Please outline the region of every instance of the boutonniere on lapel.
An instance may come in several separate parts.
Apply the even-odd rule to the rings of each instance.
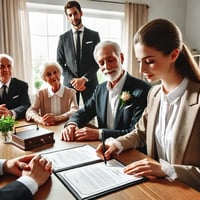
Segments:
[[[132,99],[133,96],[132,95],[130,92],[131,91],[123,91],[120,96],[120,109],[124,107],[124,106],[128,104],[129,100]]]

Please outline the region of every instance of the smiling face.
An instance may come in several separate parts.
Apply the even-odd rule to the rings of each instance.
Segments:
[[[12,73],[12,66],[11,62],[8,58],[2,57],[0,60],[0,80],[2,83],[6,83],[11,79]]]
[[[160,80],[164,80],[165,81],[169,79],[170,75],[174,73],[175,67],[175,62],[179,53],[178,49],[173,50],[169,55],[164,55],[162,52],[150,47],[144,45],[140,43],[136,43],[134,49],[135,47],[135,54],[139,64],[139,69],[141,74],[142,73],[145,78],[150,82],[155,82]]]
[[[81,16],[82,18],[82,12],[77,9],[79,8],[73,7],[72,8],[68,8],[66,11],[67,17],[71,24],[75,27],[80,27],[78,26],[82,25]]]
[[[96,60],[100,68],[100,69],[105,76],[108,81],[112,81],[111,82],[115,80],[121,75],[122,71],[122,66],[124,59],[123,55],[124,54],[120,53],[119,57],[114,50],[112,45],[107,45],[97,51],[96,56]]]

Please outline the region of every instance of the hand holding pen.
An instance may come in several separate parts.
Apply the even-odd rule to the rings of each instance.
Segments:
[[[110,159],[112,154],[115,153],[116,153],[120,150],[118,148],[114,143],[110,142],[105,144],[105,137],[103,133],[102,136],[102,143],[98,145],[97,149],[96,150],[97,157],[98,156],[102,159],[103,159],[105,164],[108,162],[106,161]]]

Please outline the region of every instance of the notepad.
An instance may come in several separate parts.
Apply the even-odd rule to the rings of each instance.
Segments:
[[[92,146],[88,145],[77,147],[54,152],[49,153],[42,155],[53,162],[54,172],[57,177],[75,197],[76,199],[80,200],[84,199],[87,200],[96,198],[121,189],[130,186],[140,183],[146,180],[144,177],[136,177],[132,175],[128,175],[123,172],[124,165],[116,159],[112,159],[108,161],[106,165],[96,154],[95,150]]]

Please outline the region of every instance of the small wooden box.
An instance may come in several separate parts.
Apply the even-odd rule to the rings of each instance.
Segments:
[[[39,127],[38,126],[37,124],[29,124],[27,125],[15,127],[15,130],[13,134],[12,135],[12,143],[20,148],[24,150],[28,150],[33,148],[36,147],[46,144],[54,143],[55,142],[54,137],[54,132],[51,131],[51,130]],[[16,129],[18,129],[26,126],[32,126],[31,129],[24,130],[24,127],[23,130],[19,132],[16,132]]]

